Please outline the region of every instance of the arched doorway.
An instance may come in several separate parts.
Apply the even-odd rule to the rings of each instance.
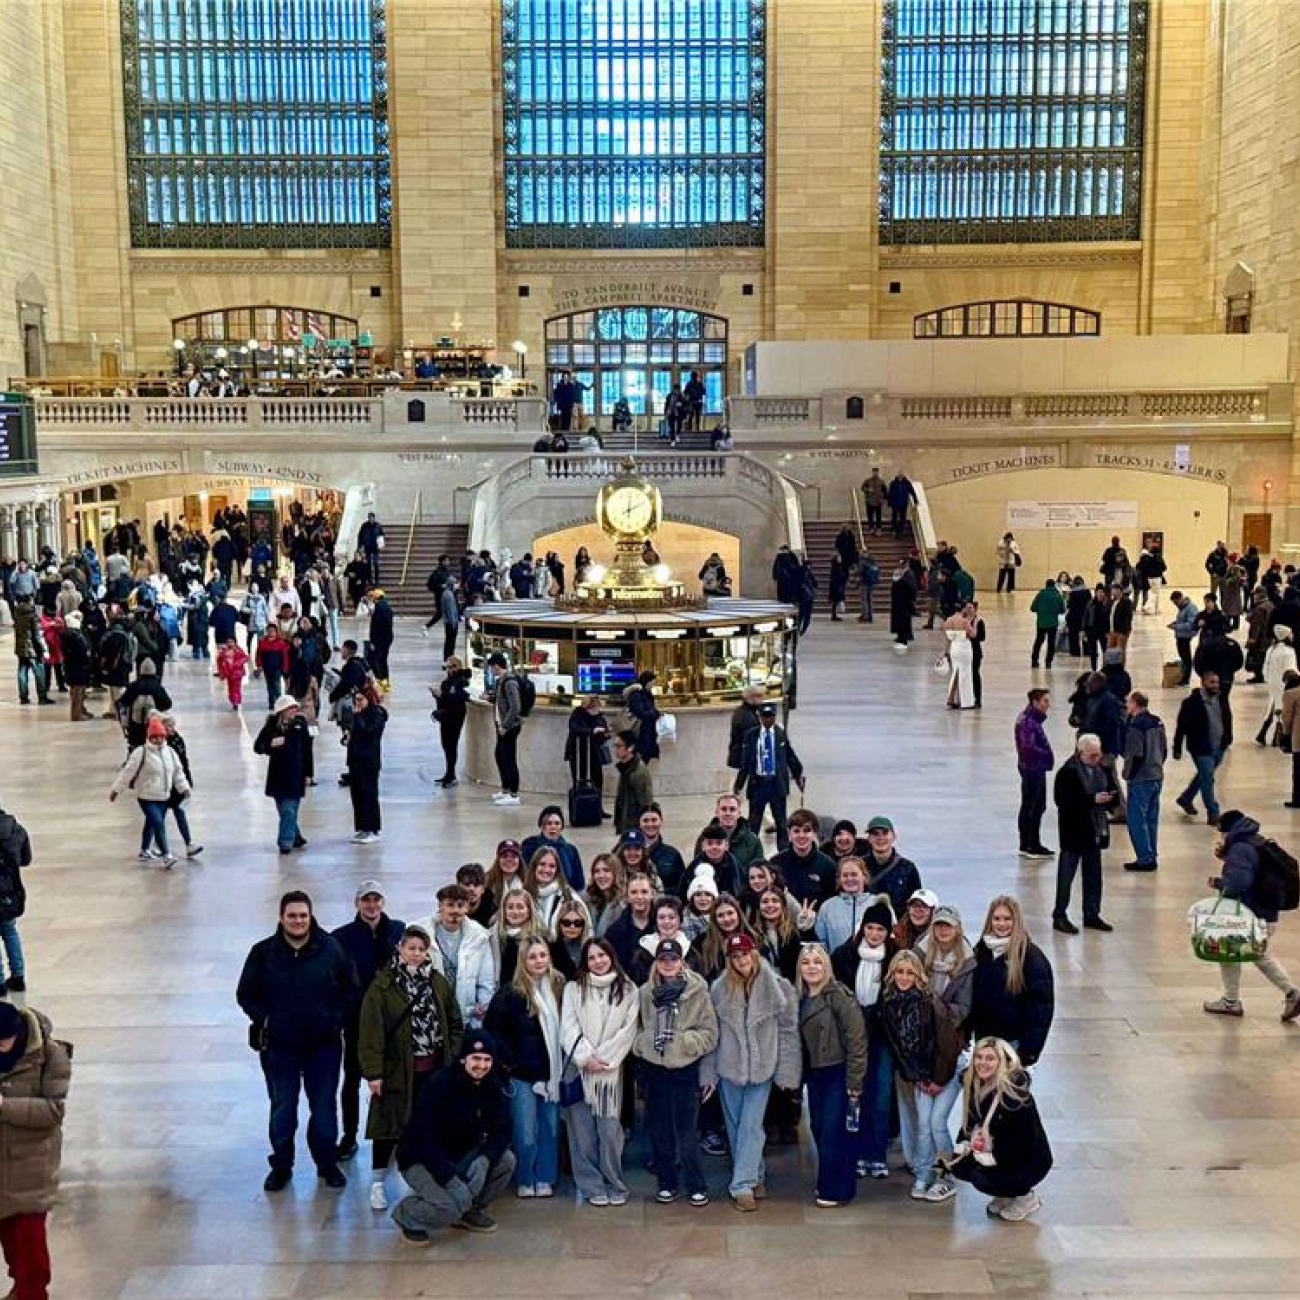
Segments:
[[[699,371],[706,390],[705,415],[721,416],[726,398],[727,319],[688,309],[643,304],[599,308],[549,319],[546,323],[546,357],[548,393],[564,370],[570,370],[581,384],[590,389],[583,402],[586,411],[606,424],[618,399],[625,396],[634,415],[659,416],[673,383],[686,383],[693,371]]]

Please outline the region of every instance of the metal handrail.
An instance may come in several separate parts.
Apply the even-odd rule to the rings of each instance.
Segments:
[[[400,579],[400,584],[404,586],[407,578],[414,538],[414,530],[421,516],[422,506],[422,487],[416,493]]]
[[[866,552],[865,532],[863,526],[860,503],[858,499],[859,489],[855,487],[850,487],[850,494],[853,507],[853,515],[857,530],[860,551]]]

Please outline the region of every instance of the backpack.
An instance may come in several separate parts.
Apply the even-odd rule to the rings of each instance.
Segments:
[[[22,916],[25,910],[26,894],[21,878],[19,862],[7,843],[0,842],[0,921],[12,921]]]
[[[1250,892],[1261,906],[1270,910],[1284,911],[1293,910],[1300,906],[1300,863],[1274,840],[1257,834],[1251,841],[1257,852],[1258,862],[1254,884]]]
[[[531,713],[535,704],[537,694],[535,685],[527,675],[515,672],[512,676],[518,688],[520,701],[519,710],[521,717],[528,717]]]

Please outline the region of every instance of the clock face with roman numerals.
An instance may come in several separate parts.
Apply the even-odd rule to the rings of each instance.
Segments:
[[[605,495],[603,505],[603,524],[609,531],[629,536],[645,533],[655,519],[655,502],[651,493],[641,486],[623,485],[614,488]]]

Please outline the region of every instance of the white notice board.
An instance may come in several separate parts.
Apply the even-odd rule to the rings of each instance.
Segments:
[[[1006,527],[1012,531],[1040,529],[1133,529],[1138,528],[1138,501],[1017,501],[1007,501],[1006,514]]]

